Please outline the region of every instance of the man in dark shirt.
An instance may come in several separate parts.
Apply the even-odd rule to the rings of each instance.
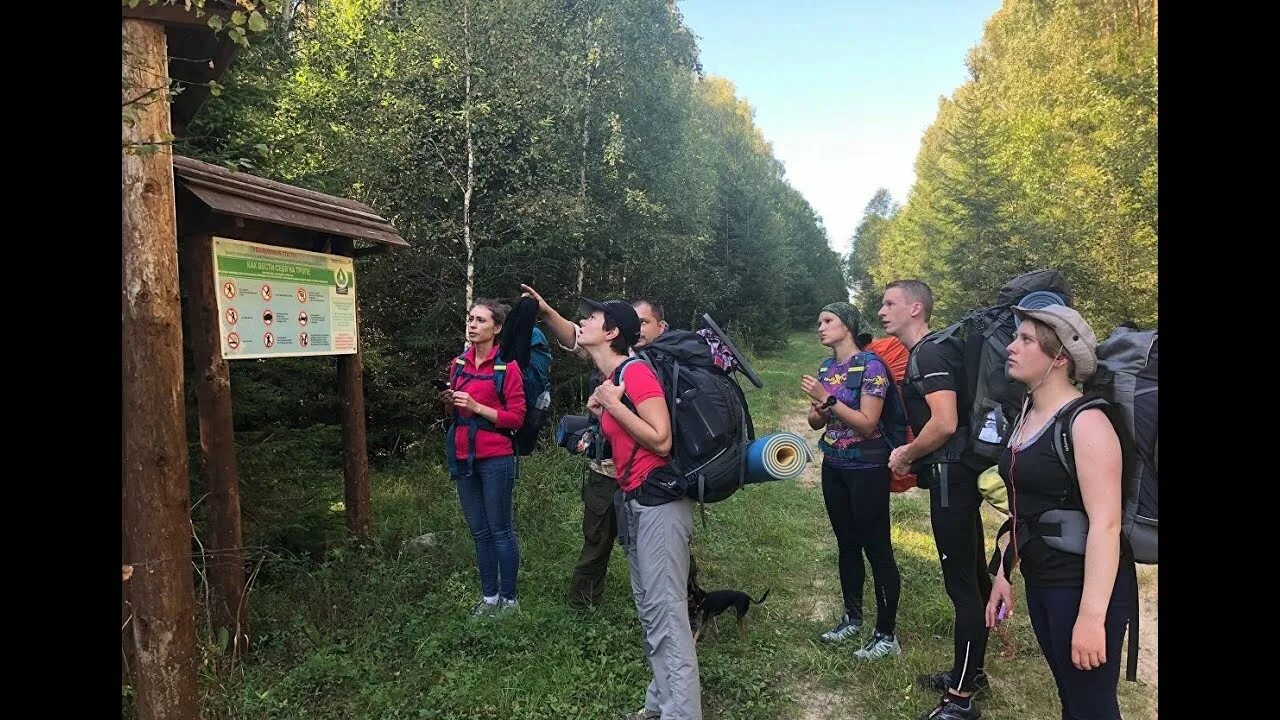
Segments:
[[[951,669],[920,677],[921,684],[942,694],[937,706],[920,717],[924,720],[972,720],[981,716],[971,696],[988,687],[984,667],[988,631],[984,614],[992,583],[987,571],[977,474],[965,461],[968,430],[960,425],[967,420],[963,359],[958,343],[933,342],[928,325],[933,305],[933,295],[928,285],[917,279],[895,281],[886,287],[879,316],[887,333],[896,337],[912,352],[903,386],[904,405],[916,440],[895,449],[889,458],[890,469],[900,473],[916,471],[920,486],[930,490],[930,519],[947,591],[955,610],[954,662]]]

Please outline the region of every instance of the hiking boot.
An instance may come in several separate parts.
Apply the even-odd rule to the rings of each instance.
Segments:
[[[645,708],[625,715],[623,720],[660,720],[661,716],[660,711]]]
[[[943,695],[935,708],[919,716],[919,720],[977,720],[981,719],[981,713],[972,697],[959,700],[947,693]],[[967,699],[967,704],[962,703]]]
[[[918,677],[918,682],[921,687],[940,693],[945,693],[954,687],[952,683],[951,671],[943,671],[929,675],[922,675]],[[989,695],[990,691],[989,680],[984,671],[980,671],[974,676],[973,687],[973,696]]]
[[[876,630],[865,645],[854,653],[856,657],[866,660],[873,660],[889,656],[901,655],[901,647],[895,636],[882,634]]]
[[[854,619],[847,611],[842,617],[840,621],[834,629],[825,633],[821,637],[822,640],[828,642],[838,642],[846,640],[856,634],[861,629],[861,618]]]

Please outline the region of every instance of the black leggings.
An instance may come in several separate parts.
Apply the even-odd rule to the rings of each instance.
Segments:
[[[838,544],[839,572],[845,609],[854,619],[862,620],[862,600],[865,571],[862,557],[864,553],[872,569],[877,610],[876,629],[883,634],[894,635],[901,582],[890,539],[889,487],[890,473],[887,467],[853,470],[834,469],[824,461],[822,468],[822,489],[827,512]]]
[[[985,622],[985,610],[992,588],[992,580],[988,572],[980,507],[981,499],[977,486],[977,475],[957,463],[949,467],[948,507],[941,507],[939,484],[936,477],[930,491],[931,524],[943,574],[945,589],[955,609],[954,659],[951,674],[954,689],[964,692],[972,691],[974,676],[984,668],[988,631]]]

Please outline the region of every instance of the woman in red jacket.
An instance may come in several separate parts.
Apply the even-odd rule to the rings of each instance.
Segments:
[[[497,336],[510,308],[493,300],[478,300],[468,313],[466,334],[470,347],[451,364],[449,389],[442,392],[442,399],[453,408],[454,418],[446,442],[451,474],[456,484],[465,517],[474,540],[483,598],[473,609],[474,614],[517,607],[516,583],[519,565],[519,547],[512,523],[512,501],[516,470],[512,433],[522,425],[526,409],[521,371],[515,362],[505,363],[498,359]]]

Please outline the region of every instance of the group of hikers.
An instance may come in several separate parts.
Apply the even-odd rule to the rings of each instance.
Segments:
[[[837,644],[856,638],[869,619],[863,608],[864,554],[873,578],[874,626],[853,654],[870,662],[902,654],[895,620],[902,586],[889,531],[891,483],[907,475],[930,494],[930,519],[947,595],[955,611],[952,665],[918,680],[940,700],[920,717],[936,720],[975,720],[982,715],[975,698],[991,690],[984,670],[988,633],[1015,610],[1011,573],[1022,570],[1027,612],[1056,683],[1064,719],[1119,719],[1117,694],[1122,639],[1137,600],[1133,552],[1122,534],[1122,442],[1106,405],[1080,391],[1099,367],[1096,335],[1064,292],[1032,292],[1009,304],[1013,340],[1003,347],[1006,379],[1026,388],[1019,407],[1000,409],[995,436],[972,417],[974,355],[947,332],[930,332],[934,293],[921,279],[888,283],[878,313],[884,332],[910,352],[900,383],[861,330],[857,308],[843,300],[824,306],[817,318],[817,339],[832,354],[798,384],[809,401],[808,424],[820,434],[822,495],[837,545],[843,614],[821,640]],[[557,312],[530,286],[522,285],[522,303],[563,350],[591,361],[593,387],[586,405],[604,451],[588,454],[589,473],[583,485],[583,545],[569,588],[569,605],[580,610],[602,603],[608,563],[615,539],[624,550],[652,677],[641,709],[625,716],[629,720],[695,720],[702,717],[701,690],[689,590],[694,498],[687,475],[673,465],[675,410],[644,348],[668,331],[660,302],[582,299],[574,322]],[[532,409],[521,365],[498,347],[512,309],[496,301],[479,300],[467,311],[467,350],[453,361],[439,389],[453,419],[447,441],[450,469],[475,546],[482,593],[474,614],[506,613],[518,607],[519,544],[511,520],[519,441],[516,436]],[[1008,491],[1011,514],[988,563],[978,476],[994,464]],[[980,441],[995,449],[980,453]]]

